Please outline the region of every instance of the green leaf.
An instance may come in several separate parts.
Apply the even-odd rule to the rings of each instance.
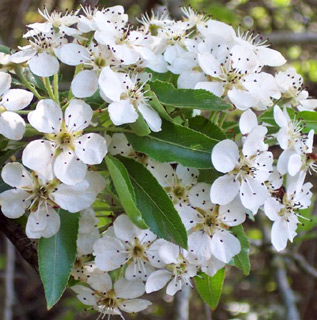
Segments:
[[[317,131],[317,114],[316,112],[306,111],[302,111],[297,114],[297,119],[299,120],[303,120],[303,124],[305,124],[305,129],[304,127],[303,132],[308,132],[312,129],[315,129],[313,130]]]
[[[204,117],[202,116],[197,116],[189,119],[189,127],[192,129],[202,133],[213,139],[222,140],[226,139],[226,136],[221,129],[216,125]]]
[[[127,214],[133,223],[137,226],[142,229],[147,229],[148,227],[142,218],[142,215],[136,205],[136,199],[134,190],[128,173],[126,169],[122,163],[117,159],[109,155],[105,159],[108,168],[117,193],[120,199],[120,201]]]
[[[249,275],[251,267],[250,262],[249,256],[250,246],[248,239],[245,233],[242,225],[240,225],[231,228],[232,233],[237,237],[240,242],[241,246],[241,250],[240,253],[233,257],[233,265],[243,271],[244,275]]]
[[[184,248],[187,248],[187,232],[173,204],[165,191],[149,171],[141,164],[131,159],[125,158],[121,156],[118,156],[119,160],[124,164],[130,176],[135,193],[137,206],[141,212],[144,220],[149,227],[151,231],[160,237],[177,244]]]
[[[142,137],[143,136],[149,135],[151,132],[141,113],[138,113],[138,118],[136,122],[130,124],[130,128],[132,129],[135,134]]]
[[[219,140],[210,138],[203,134],[186,127],[165,121],[163,121],[162,127],[162,131],[143,137],[139,137],[135,134],[127,133],[126,136],[128,140],[136,151],[144,153],[160,162],[177,162],[189,167],[204,168],[211,168],[211,151],[213,147]]]
[[[221,268],[212,278],[204,273],[200,273],[199,275],[195,277],[195,281],[197,290],[202,299],[210,306],[210,308],[214,311],[218,305],[222,292],[223,284],[225,276],[225,268]]]
[[[198,182],[203,182],[212,184],[220,175],[220,173],[213,169],[200,169],[199,172]]]
[[[10,54],[10,48],[4,45],[0,45],[0,52],[7,54]]]
[[[158,80],[171,83],[175,86],[177,86],[177,80],[179,76],[179,75],[171,73],[173,72],[168,71],[164,73],[159,73],[147,68],[146,71],[147,72],[151,74],[152,76],[151,80],[152,82]]]
[[[61,221],[61,226],[59,232],[54,236],[50,238],[40,238],[38,246],[38,254],[40,275],[44,288],[47,304],[47,308],[50,309],[58,302],[66,288],[76,256],[77,249],[76,244],[78,232],[79,214],[77,213],[70,213],[63,210],[59,210]]]
[[[202,109],[217,111],[227,110],[232,108],[232,106],[228,104],[221,99],[210,92],[202,89],[177,89],[170,83],[157,80],[150,83],[150,88],[154,91],[161,103],[178,107],[179,108],[183,107],[187,108]]]

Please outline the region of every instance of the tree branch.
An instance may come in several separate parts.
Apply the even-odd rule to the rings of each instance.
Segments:
[[[183,286],[182,290],[177,293],[175,297],[174,306],[174,320],[189,320],[189,307],[190,293],[191,289],[190,286]]]
[[[275,45],[287,45],[287,46],[295,44],[306,44],[317,45],[317,33],[310,32],[304,33],[297,33],[289,32],[283,31],[285,32],[274,32],[270,34],[266,35],[263,35],[264,39],[267,36],[270,43],[271,43]]]
[[[38,260],[37,251],[35,245],[26,235],[23,228],[12,220],[6,218],[0,211],[0,231],[7,237],[20,253],[24,259],[28,262],[37,273],[39,273],[38,266]]]
[[[7,248],[7,259],[5,275],[5,286],[6,294],[5,299],[4,316],[4,320],[12,320],[13,318],[13,314],[12,310],[14,303],[15,298],[14,289],[15,267],[15,249],[11,242],[7,239],[6,238]]]

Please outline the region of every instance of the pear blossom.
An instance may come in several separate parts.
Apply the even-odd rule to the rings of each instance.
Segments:
[[[96,241],[93,247],[96,266],[100,269],[106,271],[110,271],[118,268],[127,263],[127,268],[125,272],[125,277],[130,280],[136,278],[144,280],[155,270],[152,265],[152,261],[156,259],[149,247],[156,238],[156,236],[149,230],[142,230],[136,227],[129,219],[127,215],[121,215],[114,221],[114,236],[106,234],[100,239]]]
[[[231,258],[240,252],[241,248],[239,240],[232,235],[227,229],[232,226],[236,226],[244,222],[246,216],[245,209],[238,196],[233,201],[226,205],[216,205],[210,202],[209,196],[210,192],[210,186],[205,183],[199,183],[191,189],[189,193],[189,201],[190,205],[179,204],[179,212],[185,226],[189,233],[188,244],[190,254],[194,255],[199,261],[205,262],[212,257],[225,263],[229,262]]]
[[[267,199],[264,205],[264,211],[268,218],[273,221],[273,224],[271,232],[271,240],[274,247],[277,251],[285,250],[288,240],[292,242],[297,233],[296,234],[297,225],[299,222],[298,217],[301,217],[297,210],[305,209],[309,207],[311,203],[312,193],[310,190],[312,188],[312,184],[308,182],[304,184],[305,173],[301,172],[294,176],[287,176],[285,193],[280,194],[276,197],[271,197]]]
[[[298,74],[294,68],[289,68],[285,71],[280,71],[274,76],[279,86],[282,96],[285,101],[284,104],[287,107],[296,107],[300,111],[313,111],[317,106],[317,99],[309,99],[309,94],[306,90],[302,90],[303,80],[302,76]]]
[[[161,130],[162,121],[158,113],[151,108],[148,103],[148,99],[144,94],[145,92],[143,91],[144,83],[142,84],[136,79],[131,79],[128,74],[119,73],[113,72],[109,66],[103,69],[99,78],[99,86],[105,97],[111,101],[108,108],[110,118],[115,125],[119,125],[136,122],[140,115],[141,114],[152,131],[157,132]]]
[[[160,184],[166,191],[170,198],[174,204],[181,203],[188,203],[188,194],[191,189],[197,182],[199,174],[199,170],[195,168],[191,168],[185,167],[179,163],[175,169],[168,163],[160,163],[153,160],[149,160],[146,164],[148,169],[154,176]]]
[[[275,122],[279,125],[280,129],[276,135],[277,140],[279,144],[283,151],[278,160],[277,167],[278,171],[282,174],[288,173],[293,176],[294,176],[305,166],[307,157],[306,158],[306,154],[312,153],[313,145],[314,133],[314,129],[310,130],[308,134],[302,133],[302,127],[300,122],[291,120],[286,108],[284,108],[283,113],[278,106],[274,106],[274,116]]]
[[[90,274],[89,283],[91,287],[88,287],[80,285],[73,286],[72,290],[77,294],[77,298],[84,304],[90,306],[104,317],[107,315],[119,315],[123,320],[122,311],[130,313],[140,312],[152,304],[150,301],[143,299],[136,299],[143,295],[145,291],[143,282],[139,280],[128,280],[124,278],[119,279],[113,285],[111,278],[107,273],[94,272]]]
[[[169,295],[173,296],[180,290],[182,290],[183,286],[192,286],[190,279],[194,277],[197,273],[198,267],[192,263],[187,258],[188,254],[186,250],[182,249],[174,244],[164,241],[160,247],[158,252],[161,259],[166,265],[165,269],[161,269],[153,272],[149,277],[146,282],[145,291],[149,293],[160,290],[167,284],[166,293]]]
[[[33,98],[33,94],[31,92],[21,89],[10,89],[11,85],[11,75],[7,73],[0,71],[0,134],[11,140],[19,140],[23,137],[25,130],[25,122],[22,117],[15,112],[16,111],[21,110],[27,107],[31,102]]]
[[[238,146],[233,140],[226,139],[218,143],[212,150],[212,162],[216,170],[226,174],[215,180],[211,187],[210,194],[211,202],[222,205],[229,204],[236,196],[239,192],[241,201],[244,207],[256,213],[259,207],[264,204],[265,200],[269,195],[265,182],[272,172],[273,157],[271,152],[267,151],[268,146],[263,141],[268,129],[262,126],[255,126],[242,142],[241,152]],[[241,129],[240,127],[241,132],[249,129]],[[244,121],[239,124],[244,124]]]
[[[64,118],[61,109],[53,100],[46,99],[40,101],[37,105],[35,110],[28,113],[28,119],[31,125],[40,132],[44,133],[47,140],[35,140],[28,144],[23,152],[22,159],[23,164],[29,168],[43,174],[49,172],[53,172],[58,179],[65,183],[70,185],[75,184],[83,180],[87,171],[87,165],[100,164],[107,152],[107,147],[106,140],[98,134],[94,133],[83,134],[83,130],[87,128],[91,121],[93,112],[90,106],[83,101],[77,99],[73,99],[65,111]]]
[[[92,187],[89,175],[87,172],[87,180],[84,180],[72,186],[69,186],[59,182],[57,179],[49,180],[35,172],[31,173],[24,168],[20,163],[9,163],[4,166],[1,175],[4,182],[14,188],[5,191],[0,194],[0,202],[3,214],[12,219],[20,218],[26,211],[30,211],[26,228],[26,235],[30,238],[50,237],[59,231],[60,219],[55,209],[59,207],[70,212],[77,212],[91,206],[97,197],[96,186]]]

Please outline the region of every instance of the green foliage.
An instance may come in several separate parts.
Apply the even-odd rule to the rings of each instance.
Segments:
[[[54,236],[50,238],[42,238],[39,240],[38,251],[39,267],[40,275],[44,288],[47,304],[47,308],[50,309],[58,302],[66,288],[76,256],[77,248],[76,244],[78,233],[78,229],[79,213],[70,213],[64,210],[59,210],[61,225],[59,232]]]
[[[202,299],[209,305],[212,310],[215,310],[218,305],[222,292],[223,284],[225,276],[225,268],[221,268],[212,278],[204,273],[201,273],[195,277],[195,281],[197,290]]]
[[[233,257],[233,265],[243,271],[244,275],[249,275],[251,267],[250,262],[249,256],[250,246],[248,239],[248,238],[245,233],[242,225],[237,226],[233,227],[232,228],[231,230],[233,233],[240,242],[241,246],[241,249],[240,253]]]
[[[117,159],[109,155],[106,158],[106,163],[113,182],[117,193],[119,196],[121,203],[127,214],[133,223],[137,226],[142,229],[146,229],[148,227],[142,218],[142,214],[137,207],[136,202],[136,198],[134,190],[128,173],[126,169],[122,163]]]
[[[138,118],[136,122],[130,124],[130,128],[132,129],[135,134],[142,137],[143,136],[149,135],[151,131],[150,130],[141,113],[138,113]]]
[[[165,191],[149,171],[141,164],[133,160],[119,156],[119,160],[124,164],[128,172],[135,192],[137,207],[141,211],[143,219],[149,227],[151,231],[160,237],[177,244],[184,248],[187,248],[187,232],[173,204]]]
[[[218,141],[226,139],[226,135],[223,132],[221,128],[204,117],[202,116],[197,116],[189,119],[189,127],[192,129],[202,133],[213,139],[220,140]]]
[[[162,131],[143,137],[139,137],[134,134],[126,134],[128,140],[136,151],[144,153],[158,161],[163,162],[177,162],[189,167],[204,168],[211,168],[211,160],[210,156],[212,148],[219,140],[210,138],[203,134],[186,127],[165,121],[163,120]]]
[[[150,88],[154,91],[160,102],[167,105],[171,105],[180,108],[193,108],[211,110],[215,111],[219,111],[226,110],[232,108],[232,106],[228,104],[210,92],[200,89],[199,90],[193,89],[179,89],[174,87],[171,83],[158,80],[156,80],[150,83]]]
[[[304,120],[305,126],[303,130],[303,132],[307,132],[314,128],[315,132],[317,131],[317,114],[316,112],[306,111],[302,111],[297,114],[297,119],[300,120]]]

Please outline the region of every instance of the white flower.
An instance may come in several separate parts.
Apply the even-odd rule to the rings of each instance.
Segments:
[[[191,168],[185,167],[180,164],[177,165],[176,170],[168,163],[160,163],[149,159],[146,164],[146,166],[148,169],[155,177],[162,187],[164,187],[170,198],[174,204],[181,203],[188,203],[188,193],[192,187],[196,184],[199,174],[199,170],[195,168]]]
[[[27,236],[31,238],[50,237],[56,233],[59,229],[60,219],[54,208],[60,207],[70,212],[77,212],[87,208],[92,205],[96,198],[97,194],[95,188],[91,184],[89,173],[87,174],[87,178],[79,183],[72,186],[65,185],[57,180],[48,180],[44,177],[39,175],[35,172],[31,173],[26,170],[20,163],[9,163],[4,166],[1,175],[4,182],[14,188],[0,193],[0,201],[3,214],[10,218],[19,218],[28,210],[30,213],[26,227]]]
[[[184,285],[188,286],[188,285],[192,286],[190,279],[196,275],[198,267],[190,262],[187,258],[187,251],[179,247],[174,244],[164,241],[161,245],[158,251],[161,259],[166,265],[166,269],[158,270],[153,272],[149,277],[146,283],[146,292],[149,293],[160,290],[168,283],[166,290],[167,294],[172,296],[176,294],[177,291],[182,290]]]
[[[148,103],[148,99],[144,94],[143,88],[144,84],[140,83],[138,79],[131,80],[128,74],[118,73],[112,71],[110,67],[105,67],[102,71],[99,78],[99,86],[105,97],[111,101],[109,105],[108,110],[111,120],[115,125],[119,125],[136,122],[139,116],[138,111],[142,116],[152,131],[156,132],[161,130],[162,121],[158,113],[151,108]]]
[[[31,102],[33,98],[33,94],[32,93],[22,89],[10,89],[11,85],[11,78],[10,74],[4,72],[0,72],[0,98],[1,96],[0,105],[0,134],[11,140],[21,140],[25,131],[25,122],[21,116],[14,112],[23,109],[28,106]]]
[[[65,111],[64,118],[61,109],[53,100],[46,100],[41,100],[37,105],[36,109],[28,114],[28,119],[31,125],[39,131],[45,133],[48,140],[34,140],[23,150],[22,160],[23,164],[29,168],[37,171],[44,175],[50,171],[52,167],[55,174],[58,179],[67,184],[74,184],[82,181],[86,174],[87,170],[87,165],[100,164],[107,152],[107,147],[106,140],[98,134],[94,133],[83,134],[83,130],[89,126],[93,112],[90,106],[81,100],[73,99]]]
[[[130,281],[124,278],[121,278],[112,285],[112,280],[108,274],[94,271],[96,272],[90,273],[89,283],[92,288],[80,285],[73,286],[72,290],[77,293],[77,297],[83,304],[91,306],[95,310],[99,312],[104,317],[107,315],[120,315],[122,319],[124,319],[122,315],[121,311],[132,313],[142,311],[152,304],[150,301],[142,299],[135,299],[144,294],[145,291],[143,282],[139,280]]]
[[[288,239],[292,242],[297,233],[296,234],[297,225],[299,222],[298,217],[301,217],[297,210],[305,209],[309,207],[311,203],[312,192],[309,190],[313,187],[311,183],[304,183],[305,173],[301,172],[296,177],[288,176],[287,181],[285,193],[278,194],[276,198],[271,197],[267,199],[264,205],[264,212],[273,223],[271,234],[271,240],[274,247],[277,251],[285,250]]]
[[[93,253],[93,246],[95,242],[99,239],[99,231],[97,227],[98,219],[96,218],[94,210],[92,208],[88,208],[80,212],[79,225],[77,243],[77,255],[81,256]]]
[[[131,280],[136,278],[144,280],[154,271],[152,264],[152,260],[157,260],[154,253],[148,248],[157,237],[149,230],[142,230],[136,227],[129,219],[127,215],[121,215],[114,221],[114,235],[106,233],[103,238],[98,240],[93,246],[96,266],[100,269],[106,271],[110,271],[118,268],[127,263],[127,268],[125,272],[125,277]]]
[[[291,175],[294,176],[302,169],[305,164],[307,159],[306,154],[312,153],[313,145],[314,134],[314,130],[310,130],[308,134],[303,134],[302,131],[303,128],[300,122],[296,121],[291,121],[286,108],[284,108],[283,113],[278,106],[274,106],[274,116],[275,122],[279,125],[280,129],[276,135],[277,140],[280,146],[284,150],[279,157],[278,161],[277,166],[278,171],[282,174],[286,174],[287,172]]]
[[[244,222],[246,216],[244,207],[237,196],[233,201],[226,205],[221,206],[212,204],[209,199],[210,187],[207,183],[199,183],[189,191],[189,201],[191,206],[187,205],[179,205],[179,209],[180,215],[185,226],[189,232],[188,245],[190,254],[194,255],[199,261],[205,262],[211,258],[212,256],[225,263],[228,263],[232,257],[240,252],[241,248],[239,240],[232,235],[227,229],[232,226],[238,225]]]
[[[302,86],[303,82],[302,76],[299,75],[294,68],[288,68],[285,72],[281,71],[276,74],[275,77],[278,84],[284,100],[284,105],[288,107],[296,107],[300,111],[313,111],[317,106],[317,99],[309,99],[309,94],[306,90],[302,90]]]
[[[273,158],[271,152],[266,151],[268,146],[263,142],[267,129],[262,126],[255,126],[243,141],[241,153],[236,143],[231,140],[227,139],[220,142],[212,149],[212,162],[216,170],[226,174],[216,179],[212,185],[210,193],[211,201],[218,204],[223,205],[230,203],[239,192],[241,201],[245,208],[250,209],[254,214],[265,201],[269,195],[265,183],[272,172],[272,168]],[[246,128],[240,131],[249,130]]]

